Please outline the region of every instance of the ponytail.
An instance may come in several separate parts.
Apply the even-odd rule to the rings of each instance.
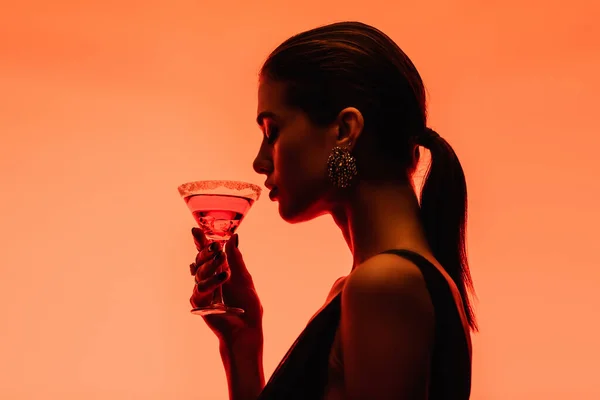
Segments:
[[[436,258],[454,281],[461,295],[464,309],[468,323],[473,331],[477,331],[477,325],[473,308],[469,299],[469,294],[475,294],[468,264],[466,249],[467,197],[466,181],[462,167],[457,156],[451,146],[433,130],[427,128],[425,134],[418,137],[418,144],[428,149],[431,154],[431,163],[425,178],[421,193],[421,216],[427,239]]]

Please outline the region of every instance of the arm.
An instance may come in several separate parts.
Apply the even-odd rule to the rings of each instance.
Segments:
[[[383,254],[372,258],[359,267],[350,275],[342,294],[342,306],[341,329],[344,364],[346,400],[358,400],[409,399],[413,400],[426,399],[430,362],[434,333],[434,317],[433,306],[423,277],[419,269],[407,260],[391,255]]]
[[[262,338],[246,341],[238,341],[233,344],[229,344],[224,342],[220,342],[220,352],[227,378],[229,391],[229,396],[230,400],[256,400],[265,385],[263,366],[263,345]]]

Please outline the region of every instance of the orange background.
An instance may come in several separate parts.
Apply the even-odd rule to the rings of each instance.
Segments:
[[[199,317],[190,314],[188,300],[193,283],[187,268],[195,253],[190,231],[194,220],[175,190],[178,184],[195,179],[230,178],[263,183],[250,167],[262,136],[255,124],[257,71],[270,50],[295,32],[338,20],[356,19],[378,26],[400,44],[421,71],[430,95],[430,124],[453,144],[465,168],[470,192],[469,247],[481,332],[474,336],[473,400],[600,398],[598,361],[600,357],[598,227],[600,223],[597,99],[600,83],[598,6],[580,1],[434,1],[408,2],[368,1],[305,2],[263,1],[256,2],[147,1],[61,2],[4,2],[0,16],[0,399],[223,399],[228,396],[216,340]],[[279,219],[276,206],[265,197],[251,211],[240,230],[240,244],[265,306],[265,371],[268,376],[313,312],[321,305],[334,279],[348,272],[352,259],[329,217],[292,227]]]

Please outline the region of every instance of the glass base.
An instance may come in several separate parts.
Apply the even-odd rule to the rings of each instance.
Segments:
[[[208,306],[191,309],[192,314],[204,316],[207,315],[217,315],[222,314],[239,315],[244,313],[244,309],[233,307],[229,307],[223,304],[216,304],[212,304]]]

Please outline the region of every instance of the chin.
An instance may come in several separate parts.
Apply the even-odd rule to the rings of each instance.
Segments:
[[[301,204],[282,201],[279,199],[279,213],[282,219],[287,222],[293,224],[309,221],[328,213],[324,208],[320,206],[319,202],[306,204]]]

